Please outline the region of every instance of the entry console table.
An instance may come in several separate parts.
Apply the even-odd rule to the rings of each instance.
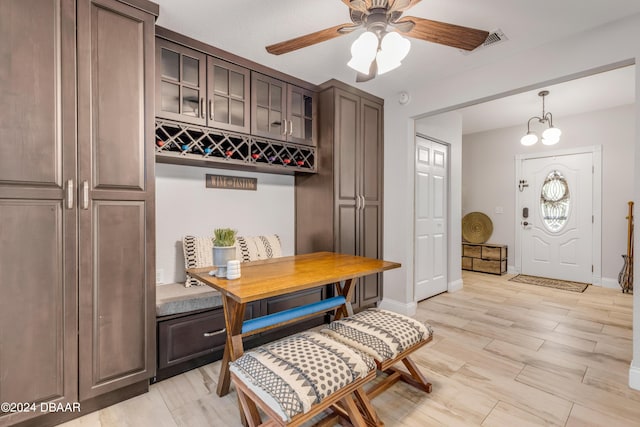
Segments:
[[[320,312],[337,309],[336,318],[352,315],[351,299],[354,285],[357,278],[400,267],[400,264],[371,258],[327,252],[317,252],[309,254],[277,258],[243,263],[240,279],[231,280],[210,276],[209,272],[213,267],[189,269],[189,273],[221,293],[225,320],[226,340],[218,384],[217,395],[224,396],[229,392],[230,378],[228,364],[243,355],[242,338],[315,315]],[[262,299],[327,285],[333,283],[336,287],[336,296],[320,301],[261,317],[245,320],[245,310],[250,303]]]
[[[465,242],[462,246],[462,269],[467,270],[501,275],[507,272],[507,258],[508,256],[507,245],[493,244],[488,243],[482,244],[474,244]]]

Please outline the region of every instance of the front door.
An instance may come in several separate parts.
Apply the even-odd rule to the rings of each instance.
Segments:
[[[568,155],[528,159],[522,161],[522,179],[519,183],[520,198],[519,219],[521,230],[521,238],[522,274],[590,283],[592,282],[593,196],[593,153],[580,153]]]
[[[448,194],[448,145],[419,136],[416,139],[415,164],[415,237],[414,282],[415,300],[419,301],[447,290],[447,252],[447,216]]]

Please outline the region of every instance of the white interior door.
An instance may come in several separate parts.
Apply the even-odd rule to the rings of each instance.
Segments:
[[[417,135],[415,154],[415,230],[414,289],[416,302],[447,290],[447,267],[448,263],[447,232],[448,180],[449,146]]]
[[[520,183],[520,214],[521,238],[522,274],[591,283],[593,258],[592,250],[593,228],[593,153],[580,153],[558,156],[522,160],[522,179],[525,181]]]

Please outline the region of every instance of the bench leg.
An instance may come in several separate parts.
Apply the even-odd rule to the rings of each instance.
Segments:
[[[380,369],[385,373],[389,376],[376,384],[366,392],[371,400],[392,386],[398,381],[401,380],[427,393],[431,393],[432,389],[432,385],[424,376],[408,355],[403,357],[399,360],[395,360],[391,365],[401,361],[405,366],[409,372],[408,373],[393,366],[383,367]]]
[[[348,415],[349,420],[354,427],[363,427],[368,426],[364,419],[357,406],[350,394],[344,396],[341,400],[343,406]]]
[[[385,425],[379,418],[369,398],[362,388],[358,388],[354,393],[361,408],[363,414],[364,414],[367,425],[374,427],[381,427]]]
[[[262,421],[257,408],[255,404],[252,400],[248,399],[242,390],[238,389],[237,394],[240,405],[241,411],[244,416],[245,417],[241,417],[244,425],[248,425],[250,427],[256,427],[263,423]]]

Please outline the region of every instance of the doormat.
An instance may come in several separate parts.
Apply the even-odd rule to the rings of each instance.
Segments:
[[[508,279],[510,281],[548,287],[575,292],[583,292],[590,285],[587,283],[561,280],[520,274]]]

